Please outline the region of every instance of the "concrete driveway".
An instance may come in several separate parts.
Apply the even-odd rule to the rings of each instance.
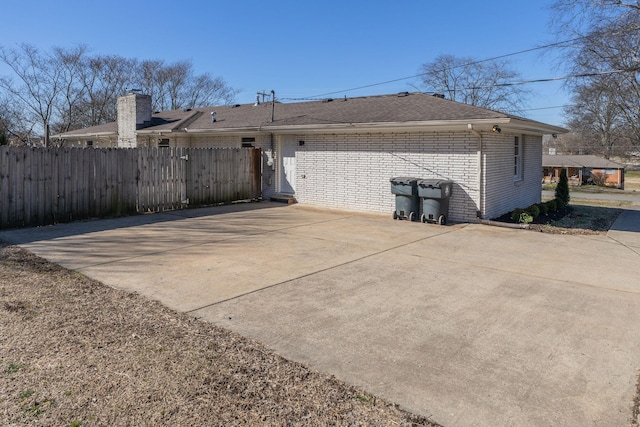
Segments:
[[[281,355],[364,388],[447,426],[543,425],[608,426],[629,424],[640,364],[640,212],[626,211],[609,235],[587,236],[552,235],[463,223],[444,227],[392,220],[390,215],[367,215],[264,203],[239,205],[0,232],[0,239],[16,243],[50,260],[76,270],[112,286],[138,292],[174,308],[200,317],[261,341]]]

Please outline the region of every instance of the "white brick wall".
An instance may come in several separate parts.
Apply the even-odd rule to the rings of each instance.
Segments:
[[[485,185],[484,212],[484,218],[495,218],[516,208],[523,208],[535,203],[539,203],[541,198],[542,160],[542,138],[538,136],[520,135],[523,142],[523,167],[522,180],[514,180],[514,138],[514,134],[491,135],[491,140],[484,142],[484,153],[487,166],[484,178]]]
[[[148,95],[134,94],[129,94],[118,98],[117,103],[117,117],[118,139],[118,147],[124,147],[128,148],[137,146],[136,134],[136,130],[141,128],[145,125],[150,124],[152,115],[151,106],[151,97]]]
[[[395,199],[390,190],[390,178],[400,176],[411,176],[428,179],[447,179],[455,182],[449,209],[449,219],[456,221],[474,221],[476,217],[478,194],[477,155],[477,139],[473,135],[444,133],[418,133],[297,135],[296,139],[305,140],[305,145],[298,148],[296,156],[296,197],[301,203],[362,211],[392,213],[395,208]]]
[[[306,144],[296,147],[296,198],[300,203],[360,211],[392,213],[395,207],[395,199],[390,190],[390,178],[398,176],[411,176],[428,179],[446,179],[454,181],[453,192],[450,202],[449,220],[475,222],[479,203],[478,138],[472,134],[447,132],[424,132],[420,133],[395,133],[373,134],[361,133],[339,134],[301,134],[291,137],[296,141],[303,140]],[[523,181],[513,182],[513,135],[483,133],[483,153],[488,168],[484,175],[485,195],[483,202],[484,218],[493,218],[519,207],[524,207],[540,202],[541,159],[541,137],[523,135]],[[241,147],[242,136],[256,137],[253,146],[263,149],[263,198],[267,199],[276,193],[276,173],[267,163],[268,158],[277,154],[271,150],[277,146],[277,137],[266,133],[242,135],[227,135],[201,137],[191,136],[178,138],[172,145],[195,147]]]

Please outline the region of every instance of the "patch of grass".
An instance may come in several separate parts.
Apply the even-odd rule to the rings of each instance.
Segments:
[[[635,170],[631,171],[627,170],[625,173],[625,190],[636,191],[640,191],[640,171]]]
[[[31,397],[34,393],[35,392],[31,389],[28,389],[19,394],[19,396],[20,399],[25,399]]]
[[[75,421],[71,422],[68,427],[79,427],[83,424],[81,423],[83,422],[75,420],[77,421]]]
[[[359,401],[364,404],[370,404],[374,401],[375,397],[371,394],[367,393],[362,394],[360,393],[355,393],[355,398]]]
[[[609,207],[573,204],[571,212],[561,219],[552,222],[547,225],[568,229],[578,229],[589,230],[595,232],[604,232],[608,231],[615,220],[621,213],[623,209]]]
[[[47,398],[42,401],[35,400],[30,404],[22,406],[22,410],[26,415],[30,415],[36,417],[37,417],[47,411],[46,410],[45,407],[52,408],[50,407],[54,407],[58,404],[55,399],[49,399]]]
[[[24,406],[23,408],[23,412],[27,415],[31,415],[32,416],[37,417],[45,412],[46,411],[42,408],[41,403],[36,401],[33,404]]]
[[[631,207],[635,205],[632,201],[608,200],[601,200],[591,199],[577,198],[571,202],[571,206],[587,206],[598,207],[615,208],[619,208],[623,209]]]
[[[618,194],[624,194],[624,190],[619,189],[614,187],[601,186],[595,185],[584,185],[580,186],[570,187],[570,192],[582,193],[601,194],[599,193]]]
[[[23,364],[21,364],[10,362],[5,369],[4,372],[8,374],[13,374],[24,368],[26,366]]]

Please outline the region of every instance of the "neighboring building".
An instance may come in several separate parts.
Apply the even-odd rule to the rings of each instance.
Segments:
[[[608,186],[624,189],[624,165],[612,161],[607,159],[592,155],[543,155],[543,182],[558,182],[560,174],[562,169],[566,169],[570,185],[578,185],[598,183],[599,181]]]
[[[299,203],[361,211],[393,213],[395,204],[389,181],[394,176],[447,179],[455,182],[449,210],[449,219],[453,221],[474,221],[478,218],[494,218],[519,207],[526,207],[541,200],[542,134],[566,132],[562,128],[424,94],[403,92],[399,94],[293,103],[270,102],[151,113],[150,98],[135,93],[119,98],[118,122],[70,132],[56,136],[85,145],[117,147],[149,146],[154,147],[260,147],[263,151],[263,199],[278,195],[293,195]]]

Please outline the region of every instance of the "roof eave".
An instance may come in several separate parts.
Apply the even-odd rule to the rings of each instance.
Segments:
[[[301,131],[316,133],[331,131],[369,131],[373,132],[406,130],[453,131],[467,131],[470,125],[477,131],[489,131],[496,125],[507,131],[539,135],[568,133],[567,129],[538,122],[507,117],[500,118],[474,119],[439,120],[404,122],[385,122],[363,123],[334,124],[291,125],[285,126],[269,125],[264,128],[281,133],[295,133]]]
[[[93,138],[112,137],[117,137],[117,133],[111,132],[93,132],[95,133],[75,134],[69,135],[61,134],[51,135],[52,138],[67,139],[81,139],[95,137]]]
[[[523,119],[509,118],[507,123],[503,126],[506,129],[516,131],[527,134],[537,134],[541,135],[548,134],[562,134],[570,132],[567,129],[557,126],[547,124],[540,122]]]
[[[427,131],[467,131],[470,124],[477,131],[490,131],[494,125],[498,125],[505,131],[539,135],[568,133],[567,129],[530,120],[506,117],[496,118],[416,121],[408,122],[381,122],[359,123],[317,124],[293,125],[280,125],[269,123],[259,126],[233,127],[225,128],[191,129],[187,127],[168,129],[155,129],[151,128],[141,129],[135,132],[139,135],[156,135],[181,134],[206,135],[226,134],[254,132],[275,132],[284,134],[305,132],[310,133],[353,132],[414,131],[418,130]],[[79,138],[103,136],[117,136],[116,133],[105,132],[79,135],[73,135],[72,138]]]

